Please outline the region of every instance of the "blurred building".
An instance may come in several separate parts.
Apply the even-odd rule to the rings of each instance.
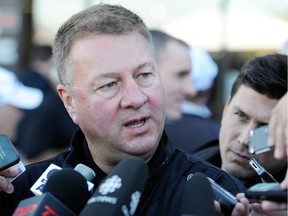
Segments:
[[[24,71],[27,64],[29,53],[29,48],[32,42],[32,0],[0,0],[0,65],[8,69],[17,73]]]

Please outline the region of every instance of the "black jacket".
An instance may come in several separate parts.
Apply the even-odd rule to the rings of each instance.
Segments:
[[[170,140],[176,147],[184,150],[190,153],[196,152],[198,148],[205,146],[209,142],[219,137],[220,123],[211,119],[203,118],[195,115],[187,114],[183,114],[180,120],[172,121],[167,120],[165,124],[165,130]]]
[[[170,143],[164,132],[158,148],[154,156],[148,163],[149,171],[149,176],[146,180],[146,184],[137,210],[135,215],[168,216],[176,216],[180,214],[181,201],[184,188],[187,181],[187,176],[192,173],[202,172],[213,179],[233,194],[244,191],[242,184],[237,180],[218,168],[202,160],[200,160],[188,153],[177,149]],[[0,192],[0,216],[11,215],[21,200],[34,195],[30,191],[31,187],[40,176],[51,163],[55,164],[62,167],[67,167],[74,168],[78,163],[82,163],[95,170],[96,176],[93,182],[96,188],[99,183],[106,175],[94,162],[90,153],[85,139],[83,134],[79,129],[73,137],[70,151],[63,153],[52,159],[26,166],[27,170],[13,182],[16,190],[10,195]]]

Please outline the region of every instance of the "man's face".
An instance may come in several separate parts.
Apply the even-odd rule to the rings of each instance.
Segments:
[[[245,181],[246,178],[252,178],[258,174],[250,167],[248,161],[253,155],[249,155],[248,149],[249,139],[249,132],[257,127],[268,123],[270,118],[272,109],[276,104],[278,100],[270,99],[264,95],[260,94],[251,88],[242,85],[232,99],[227,101],[223,113],[220,134],[220,147],[222,162],[222,169],[238,178]],[[272,173],[279,171],[286,164],[286,160],[278,161],[273,157],[273,152],[265,153],[253,157],[265,168]]]
[[[66,87],[58,88],[59,93],[62,98],[69,113],[75,123],[78,124],[86,136],[87,141],[93,156],[98,155],[98,158],[113,160],[118,161],[128,156],[139,156],[146,160],[154,154],[163,130],[165,115],[164,95],[160,77],[154,56],[146,41],[138,33],[130,33],[128,34],[119,36],[103,35],[78,39],[72,47],[71,54],[71,58],[75,68],[71,86],[74,94],[70,94]]]
[[[186,94],[194,95],[196,93],[191,80],[189,76],[191,69],[191,60],[189,56],[188,48],[179,43],[173,41],[173,42],[168,43],[166,49],[160,53],[158,59],[158,63],[165,94],[166,106],[166,116],[168,119],[175,120],[181,118],[181,104],[184,102]]]

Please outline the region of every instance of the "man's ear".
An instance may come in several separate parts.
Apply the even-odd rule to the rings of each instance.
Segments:
[[[69,91],[68,87],[62,84],[58,84],[57,86],[57,90],[58,94],[60,97],[67,111],[75,124],[77,124],[76,121],[76,113],[73,104],[73,96],[72,96],[70,91]]]

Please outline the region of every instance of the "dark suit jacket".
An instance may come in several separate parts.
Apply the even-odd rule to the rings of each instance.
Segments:
[[[196,150],[212,140],[218,139],[220,127],[220,123],[212,120],[203,118],[195,115],[184,114],[180,120],[176,121],[166,121],[165,128],[169,138],[178,148],[183,149],[193,154]]]

